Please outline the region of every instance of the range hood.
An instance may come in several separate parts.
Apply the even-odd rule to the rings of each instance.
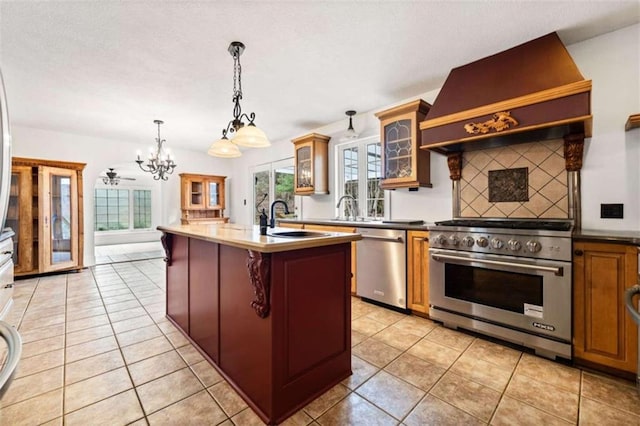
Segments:
[[[420,124],[422,135],[422,148],[444,153],[481,149],[516,143],[562,138],[571,135],[591,136],[592,116],[590,106],[591,80],[584,79],[558,36],[555,32],[510,49],[452,70],[425,119]]]

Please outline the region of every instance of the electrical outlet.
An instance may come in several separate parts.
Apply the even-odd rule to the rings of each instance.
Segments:
[[[605,218],[622,219],[623,217],[623,204],[601,204],[601,218]]]

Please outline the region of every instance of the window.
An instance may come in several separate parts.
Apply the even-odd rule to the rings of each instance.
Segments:
[[[105,189],[100,189],[96,188],[94,200],[95,220],[94,227],[95,231],[111,231],[135,229],[146,229],[151,228],[151,190]],[[129,208],[133,205],[133,209]]]
[[[287,159],[259,166],[252,169],[253,196],[253,224],[259,224],[259,217],[263,208],[268,216],[270,215],[269,209],[272,201],[277,200],[282,200],[286,202],[289,208],[290,213],[294,213],[295,209],[294,184],[294,170],[293,159]],[[284,207],[279,203],[275,208],[276,216],[281,217],[284,213]]]
[[[338,199],[344,195],[353,196],[357,201],[359,211],[356,215],[368,218],[385,218],[385,193],[380,187],[380,182],[382,178],[381,144],[379,138],[375,136],[354,141],[336,146],[338,169],[337,187],[336,192]],[[347,216],[350,202],[346,200],[341,204],[341,209],[338,213],[339,216]]]

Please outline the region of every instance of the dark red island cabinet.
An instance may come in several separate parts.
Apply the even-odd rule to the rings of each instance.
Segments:
[[[351,243],[346,243],[270,253],[264,253],[187,236],[164,232],[163,237],[167,258],[167,316],[189,338],[267,424],[278,424],[351,374],[351,304],[350,299],[351,259]]]

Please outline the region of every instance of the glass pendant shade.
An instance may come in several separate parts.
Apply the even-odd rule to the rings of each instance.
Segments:
[[[238,147],[234,144],[230,142],[227,138],[224,137],[212,143],[208,151],[208,154],[215,157],[228,158],[234,158],[239,157],[242,155]]]
[[[233,143],[240,146],[251,148],[257,148],[268,147],[271,145],[266,135],[262,130],[258,128],[253,124],[247,125],[238,129],[235,136],[232,140]]]

